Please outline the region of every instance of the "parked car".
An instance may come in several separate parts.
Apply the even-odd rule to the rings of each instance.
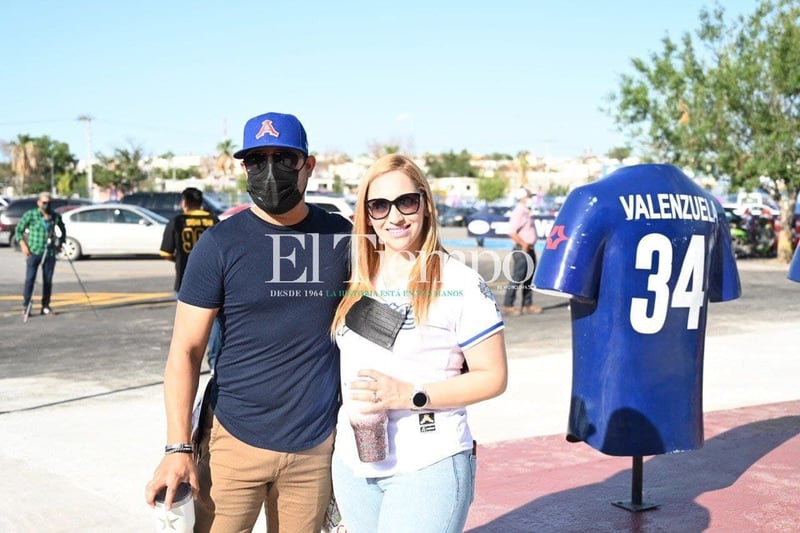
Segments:
[[[438,206],[438,221],[441,226],[448,226],[461,227],[466,226],[468,217],[478,211],[474,208],[468,207]]]
[[[137,205],[143,207],[168,219],[170,219],[182,212],[181,203],[181,192],[135,192],[124,195],[120,201],[122,204]],[[225,209],[217,203],[210,195],[204,195],[203,202],[203,209],[219,217]]]
[[[61,214],[68,234],[58,258],[72,260],[91,255],[119,256],[138,255],[158,255],[162,238],[168,219],[139,206],[122,204],[97,204],[67,210]]]
[[[305,199],[306,203],[316,205],[329,212],[338,214],[352,221],[354,214],[353,208],[343,197],[322,195],[306,194]],[[251,202],[246,202],[232,207],[226,210],[219,215],[219,219],[223,220],[239,212],[249,208],[254,204]]]
[[[6,206],[0,210],[0,245],[10,245],[12,242],[16,226],[24,213],[29,210],[37,206],[38,195],[14,199]],[[92,204],[91,200],[79,198],[68,198],[52,197],[51,204],[54,209],[60,209],[69,206],[73,207]]]
[[[478,246],[483,246],[486,238],[508,238],[509,230],[509,216],[513,206],[491,205],[482,208],[467,218],[467,233],[469,237],[474,237]],[[548,214],[542,215],[533,213],[531,219],[539,241],[544,241],[548,236],[554,224],[555,215]]]
[[[508,235],[508,221],[509,215],[513,207],[505,205],[490,205],[481,208],[467,218],[466,224],[468,236],[476,238],[478,246],[483,246],[485,238],[504,237]]]

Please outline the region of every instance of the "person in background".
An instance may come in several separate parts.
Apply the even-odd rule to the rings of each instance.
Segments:
[[[440,241],[433,196],[422,170],[406,156],[391,154],[377,160],[361,182],[355,211],[353,243],[352,280],[337,310],[331,330],[341,351],[343,403],[337,426],[333,466],[334,491],[343,523],[349,533],[373,533],[377,531],[397,531],[442,533],[463,531],[474,492],[476,457],[465,406],[497,396],[507,388],[507,365],[502,316],[489,287],[477,272],[447,254]],[[363,414],[387,413],[388,450],[383,460],[361,462],[350,417],[350,402],[361,402]]]
[[[243,162],[253,206],[207,229],[192,250],[181,285],[163,383],[168,427],[165,454],[145,489],[145,500],[152,507],[157,494],[166,487],[165,504],[169,508],[180,483],[190,483],[195,496],[196,531],[250,531],[264,507],[270,533],[304,533],[320,531],[331,497],[331,457],[339,397],[339,352],[328,331],[347,278],[351,221],[304,202],[304,193],[317,161],[309,152],[305,129],[294,115],[270,112],[250,119],[245,125],[243,148],[233,155]],[[214,317],[219,314],[224,330],[224,347],[205,395],[209,403],[201,411],[199,445],[192,441],[192,414],[204,349]]]
[[[26,275],[23,296],[23,314],[26,320],[32,304],[32,298],[38,267],[42,265],[42,277],[43,287],[40,314],[45,315],[55,315],[50,306],[52,291],[52,284],[57,254],[66,237],[66,230],[60,215],[51,208],[51,194],[47,192],[41,192],[38,198],[36,207],[25,212],[16,227],[14,236],[26,258]],[[56,234],[55,229],[60,231],[60,235]]]
[[[531,284],[537,262],[534,248],[537,238],[531,219],[531,211],[528,205],[532,194],[527,188],[522,188],[516,193],[517,203],[509,216],[509,236],[514,243],[512,254],[513,260],[512,275],[505,292],[503,307],[503,313],[515,316],[521,313],[515,306],[515,302],[518,289],[522,287],[522,311],[531,314],[542,314],[542,308],[533,305],[533,292]]]
[[[181,283],[191,251],[203,232],[218,222],[218,217],[202,209],[203,203],[203,192],[195,187],[187,187],[181,194],[181,213],[172,218],[165,228],[160,249],[160,256],[175,263],[175,278],[174,287],[176,298],[180,290]],[[212,374],[222,346],[221,330],[219,320],[215,320],[209,337],[207,353],[208,364]]]

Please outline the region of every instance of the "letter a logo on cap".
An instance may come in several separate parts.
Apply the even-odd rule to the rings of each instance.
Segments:
[[[255,139],[261,139],[264,135],[268,134],[272,136],[277,138],[280,134],[274,127],[271,120],[268,119],[263,121],[259,132],[255,135]]]

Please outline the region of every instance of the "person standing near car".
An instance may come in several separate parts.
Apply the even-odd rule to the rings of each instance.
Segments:
[[[211,213],[202,209],[203,203],[203,192],[195,187],[187,187],[181,194],[181,213],[172,218],[165,228],[160,249],[160,256],[175,263],[175,277],[174,288],[177,298],[189,256],[194,246],[204,231],[218,222],[218,218]],[[221,349],[221,332],[219,320],[214,320],[208,343],[207,356],[209,367],[213,373],[217,357]]]
[[[54,273],[57,253],[66,236],[66,230],[60,215],[51,208],[51,194],[47,192],[41,192],[38,198],[36,207],[25,212],[16,227],[14,236],[26,258],[26,275],[23,296],[23,313],[26,318],[30,312],[31,301],[38,267],[42,265],[42,277],[43,287],[40,313],[45,316],[54,314],[50,306],[52,290],[52,281]],[[60,231],[60,235],[56,235],[56,228]]]
[[[542,313],[542,308],[532,304],[533,293],[531,284],[537,260],[534,248],[537,238],[531,219],[531,212],[528,203],[533,194],[527,189],[523,187],[516,193],[517,203],[509,216],[509,236],[514,243],[512,254],[513,264],[511,277],[508,281],[504,297],[503,312],[509,315],[519,315],[520,311],[515,306],[516,295],[519,288],[522,287],[522,312],[536,314]]]
[[[243,149],[233,155],[242,160],[247,176],[247,189],[255,205],[209,228],[192,250],[180,288],[164,382],[167,431],[165,454],[145,490],[145,501],[152,507],[157,494],[166,487],[165,504],[169,507],[181,482],[189,483],[194,491],[197,531],[251,531],[261,509],[265,509],[270,533],[320,531],[332,492],[330,471],[334,432],[339,404],[339,353],[328,331],[348,278],[350,221],[304,202],[304,193],[317,160],[309,152],[305,129],[295,115],[268,113],[251,118],[245,125]],[[205,344],[213,321],[218,312],[224,326],[224,345],[207,392],[209,406],[201,410],[199,445],[192,441],[192,411]]]

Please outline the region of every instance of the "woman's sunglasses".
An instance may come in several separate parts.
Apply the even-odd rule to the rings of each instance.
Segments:
[[[250,154],[243,158],[245,168],[248,174],[255,174],[263,171],[268,163],[268,158],[271,157],[273,163],[284,167],[288,169],[299,170],[305,162],[305,158],[301,155],[290,151],[277,151],[270,154],[258,153]]]
[[[366,201],[366,205],[369,216],[375,220],[381,220],[388,216],[393,205],[397,208],[400,213],[404,215],[411,215],[418,212],[421,202],[422,192],[416,192],[412,193],[407,193],[399,196],[393,200],[381,198],[377,198]]]

